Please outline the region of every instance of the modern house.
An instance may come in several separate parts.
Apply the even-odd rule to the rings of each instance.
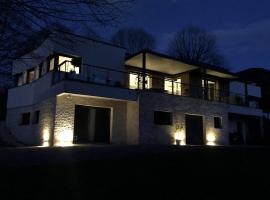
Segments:
[[[262,137],[263,135],[262,142],[265,144],[270,144],[270,71],[263,68],[250,68],[236,73],[239,78],[247,83],[255,84],[259,87],[261,88],[261,97],[259,100],[259,107],[262,109],[263,113],[263,126],[262,133],[263,131]]]
[[[260,87],[254,83],[250,82],[249,83],[245,82],[241,79],[236,80],[238,81],[232,81],[230,84],[230,98],[229,120],[229,124],[230,144],[235,145],[256,145],[261,144],[263,137],[263,111],[260,106],[261,96],[262,98],[261,91],[261,87]]]
[[[197,65],[183,62],[169,56],[145,50],[133,55],[126,57],[124,48],[72,34],[56,33],[44,41],[40,47],[19,59],[13,62],[13,74],[16,78],[18,84],[8,92],[7,126],[18,139],[29,145],[62,146],[85,143],[136,144],[225,145],[229,145],[229,118],[232,111],[230,88],[230,83],[236,80],[236,76],[228,71],[220,68],[206,65]]]

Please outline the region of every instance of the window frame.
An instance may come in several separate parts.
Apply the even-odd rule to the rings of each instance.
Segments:
[[[223,122],[222,117],[216,116],[214,116],[214,128],[217,129],[222,129],[223,127]],[[217,120],[219,121],[216,121]]]
[[[82,70],[82,61],[83,61],[81,56],[76,56],[68,54],[62,53],[57,53],[59,52],[55,53],[56,62],[57,70],[60,71],[59,68],[58,68],[61,63],[59,63],[59,56],[66,57],[73,59],[73,58],[80,59],[81,63],[80,61],[81,65],[79,67],[79,74],[81,74]],[[68,73],[67,71],[66,73]]]

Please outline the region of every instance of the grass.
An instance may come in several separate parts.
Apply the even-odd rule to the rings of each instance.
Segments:
[[[215,147],[143,147],[115,147],[112,151],[133,151],[132,155],[124,152],[122,156],[103,157],[99,158],[82,160],[74,160],[70,162],[50,164],[28,165],[2,165],[1,172],[1,182],[0,193],[8,199],[38,199],[61,198],[83,199],[112,198],[139,199],[143,198],[156,199],[189,199],[192,197],[198,199],[207,199],[232,198],[238,196],[242,198],[249,197],[253,197],[257,199],[270,194],[269,184],[270,170],[270,149],[257,147],[249,148],[245,148],[237,147],[233,148]],[[99,150],[107,154],[111,149],[104,147]],[[91,150],[91,148],[84,147],[86,152]],[[141,152],[136,155],[136,151]]]

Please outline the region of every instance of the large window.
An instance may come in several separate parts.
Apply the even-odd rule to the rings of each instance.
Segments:
[[[155,111],[154,112],[154,123],[158,125],[172,125],[172,114],[171,112]]]
[[[80,58],[74,58],[63,56],[59,56],[59,60],[58,62],[60,67],[60,71],[67,72],[73,72],[77,74],[81,73],[80,72]]]
[[[170,94],[181,95],[181,79],[179,78],[177,79],[165,79],[164,84],[164,88],[166,92]]]
[[[164,87],[165,91],[169,94],[173,94],[173,80],[165,80],[164,83]]]
[[[173,86],[174,90],[174,94],[177,95],[181,95],[181,79],[179,78],[175,80],[174,83],[174,88]]]
[[[202,80],[202,86],[204,90],[204,98],[206,98],[208,100],[215,100],[216,94],[215,96],[216,92],[216,82],[208,80]]]
[[[132,89],[142,89],[143,87],[143,76],[139,74],[130,74],[129,77],[129,88]],[[146,84],[145,82],[145,87],[146,89],[150,89],[151,87],[151,80],[150,76],[146,75],[145,78]]]

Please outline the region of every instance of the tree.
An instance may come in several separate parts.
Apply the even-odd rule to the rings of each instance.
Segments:
[[[128,53],[131,54],[133,54],[143,49],[153,50],[154,49],[156,44],[155,40],[153,36],[142,29],[140,28],[125,28],[118,30],[113,36],[112,34],[111,41],[112,43],[126,48]]]
[[[73,28],[73,29],[77,29],[82,25],[88,24],[94,26],[107,26],[119,21],[126,8],[133,0],[127,0],[123,1],[115,0],[33,0],[0,0],[0,64],[12,59],[17,58],[19,52],[23,52],[26,44],[30,41],[34,41],[37,37],[32,37],[42,32],[46,32],[48,27],[52,28],[54,23],[64,24]]]
[[[187,27],[176,33],[169,43],[168,52],[170,55],[175,57],[181,60],[194,64],[199,64],[201,63],[215,65],[223,67],[224,63],[224,59],[222,55],[218,53],[217,41],[215,35],[209,33],[202,29],[195,27]]]

